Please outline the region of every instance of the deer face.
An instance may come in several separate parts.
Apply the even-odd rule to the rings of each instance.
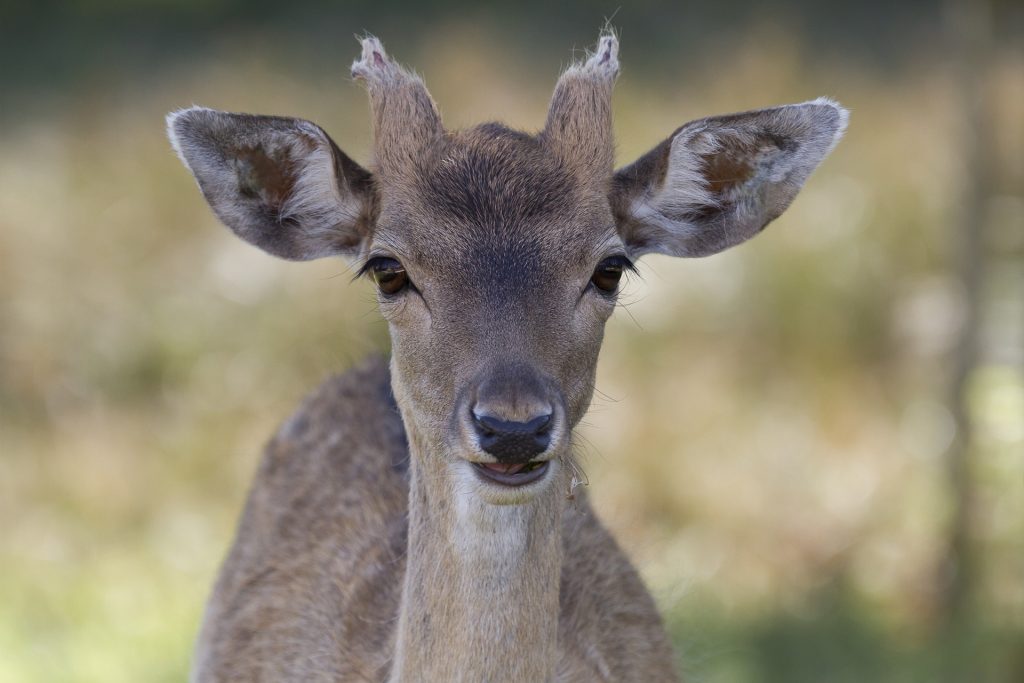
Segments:
[[[525,485],[540,479],[547,461],[566,452],[570,429],[580,420],[589,402],[604,323],[614,308],[619,278],[631,262],[616,229],[607,192],[574,175],[541,140],[493,124],[444,137],[424,161],[414,181],[393,188],[384,183],[377,228],[368,243],[363,269],[377,280],[380,309],[391,325],[395,389],[407,417],[438,451],[481,464],[480,473],[494,485]]]
[[[645,252],[697,257],[714,253],[753,236],[786,208],[812,170],[834,145],[845,125],[845,111],[826,100],[696,121],[682,127],[632,165],[614,172],[609,96],[618,70],[616,38],[606,34],[591,59],[568,70],[558,82],[543,132],[531,136],[492,123],[461,132],[447,132],[423,83],[393,63],[375,38],[367,38],[352,73],[368,87],[374,116],[375,162],[372,174],[347,157],[319,127],[305,121],[189,109],[169,116],[170,137],[217,215],[239,236],[280,257],[299,259],[343,254],[377,284],[379,305],[392,334],[392,382],[416,454],[430,454],[426,469],[454,472],[492,503],[521,503],[548,487],[555,471],[570,458],[569,436],[589,405],[604,325],[614,309],[620,277]]]

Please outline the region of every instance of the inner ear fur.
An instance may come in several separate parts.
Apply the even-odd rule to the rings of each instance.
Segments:
[[[168,116],[168,134],[177,153],[194,176],[205,198],[219,219],[241,238],[274,255],[294,261],[335,255],[356,255],[372,230],[375,191],[372,175],[343,153],[320,127],[302,119],[221,112],[197,107],[176,112]]]
[[[819,99],[812,102],[702,119],[684,125],[634,163],[614,173],[611,200],[622,237],[634,256],[655,252],[678,256],[698,257],[713,254],[753,237],[788,207],[807,178],[838,141],[846,127],[847,111],[828,99]]]

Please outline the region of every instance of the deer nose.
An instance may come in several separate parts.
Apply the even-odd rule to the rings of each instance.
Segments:
[[[541,415],[524,422],[506,421],[487,414],[481,414],[473,409],[472,414],[474,426],[481,449],[493,456],[501,463],[512,464],[525,463],[546,450],[551,442],[552,413]]]

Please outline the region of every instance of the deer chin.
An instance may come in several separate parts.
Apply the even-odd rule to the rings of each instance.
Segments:
[[[557,477],[560,465],[557,460],[539,460],[521,464],[511,465],[463,460],[456,467],[460,487],[471,492],[485,502],[494,505],[521,505],[529,502],[551,488],[553,482]]]

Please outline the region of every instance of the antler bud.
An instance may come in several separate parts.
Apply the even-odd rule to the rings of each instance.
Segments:
[[[543,135],[544,139],[565,162],[574,166],[581,172],[595,178],[607,178],[614,163],[614,150],[611,109],[611,94],[619,71],[618,52],[618,40],[614,33],[606,32],[600,37],[596,51],[584,63],[571,66],[561,75],[553,94]]]
[[[369,35],[361,39],[362,57],[354,62],[351,69],[352,76],[364,84],[369,94],[373,116],[374,148],[378,170],[385,178],[390,174],[401,175],[414,167],[422,151],[444,133],[439,113],[433,100],[420,78],[406,70],[390,58],[377,38]]]

